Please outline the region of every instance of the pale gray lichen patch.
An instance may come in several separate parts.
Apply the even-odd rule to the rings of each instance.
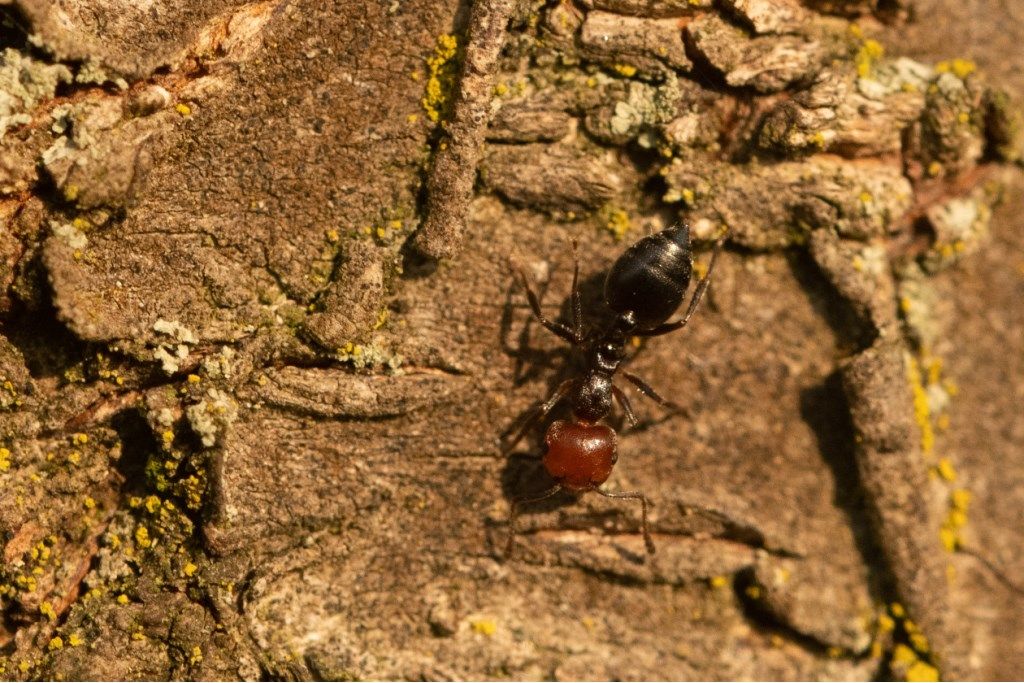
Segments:
[[[235,401],[225,392],[215,388],[207,389],[207,397],[197,404],[190,406],[186,409],[186,415],[190,425],[205,447],[212,447],[220,443],[237,417],[238,411]]]
[[[231,379],[235,373],[235,367],[237,353],[231,346],[223,346],[218,353],[207,356],[203,359],[201,365],[208,378],[213,379]]]
[[[151,326],[155,332],[168,338],[168,341],[159,343],[157,347],[153,352],[153,358],[161,364],[161,368],[166,374],[171,375],[178,372],[183,362],[187,360],[190,354],[190,346],[198,342],[194,333],[179,322],[159,319]]]
[[[400,354],[395,353],[371,341],[368,345],[353,344],[349,343],[336,350],[332,357],[339,362],[349,364],[355,369],[378,368],[394,373],[399,373],[405,358]]]
[[[124,122],[122,105],[117,99],[58,106],[52,114],[54,122],[50,130],[62,136],[42,154],[42,165],[66,200],[75,203],[79,208],[116,207],[124,206],[134,195],[151,163],[149,144],[159,130],[159,123],[153,119],[135,118]]]
[[[62,83],[69,83],[72,79],[71,71],[65,66],[60,64],[47,64],[34,59],[12,48],[6,48],[0,54],[0,140],[10,128],[28,123],[32,119],[28,113],[41,101],[54,97],[57,87]]]
[[[983,191],[964,197],[953,198],[930,207],[926,211],[926,217],[935,234],[935,240],[932,246],[921,258],[921,266],[927,273],[935,273],[957,262],[965,256],[976,251],[987,235],[992,214],[988,199]]]
[[[153,327],[154,331],[172,338],[177,341],[187,344],[195,344],[198,340],[193,332],[178,321],[168,321],[161,318],[154,322]]]
[[[89,245],[88,237],[80,229],[69,223],[58,223],[51,220],[51,226],[52,234],[70,247],[75,250],[83,250]]]
[[[127,90],[129,86],[127,81],[122,76],[112,76],[103,66],[101,62],[94,57],[90,56],[83,61],[75,74],[74,79],[76,83],[102,85],[106,83],[112,83],[121,90]]]
[[[588,111],[583,123],[587,132],[599,140],[611,144],[622,145],[637,138],[644,132],[663,126],[673,120],[677,116],[680,93],[677,76],[666,73],[662,82],[653,84],[637,81],[617,81],[606,86],[603,104]]]
[[[943,330],[936,316],[936,308],[938,301],[938,295],[933,284],[918,262],[911,262],[903,267],[898,274],[897,292],[904,330],[907,337],[919,348],[931,349],[935,348]]]

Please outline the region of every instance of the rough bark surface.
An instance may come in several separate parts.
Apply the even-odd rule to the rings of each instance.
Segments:
[[[1024,392],[1024,184],[1018,91],[1024,88],[1021,12],[1001,0],[886,2],[859,0],[614,0],[149,2],[0,0],[0,678],[91,678],[932,679],[1021,677],[1024,630],[1024,427],[1018,412]],[[680,219],[691,223],[701,273],[708,243],[729,231],[708,298],[686,331],[633,344],[629,367],[685,409],[672,416],[638,396],[639,426],[620,428],[620,459],[607,488],[647,493],[657,554],[645,555],[638,507],[598,497],[552,498],[524,513],[513,559],[503,557],[510,500],[549,486],[538,463],[540,428],[504,458],[501,438],[580,363],[532,320],[511,269],[522,268],[551,316],[567,315],[573,239],[578,240],[585,308],[600,324],[602,275],[628,242]]]

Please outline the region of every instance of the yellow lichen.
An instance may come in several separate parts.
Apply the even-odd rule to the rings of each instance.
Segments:
[[[184,103],[178,103],[175,107],[175,109],[181,116],[186,117],[190,116],[192,114],[192,110],[190,106]]]
[[[88,509],[94,509],[96,506],[96,501],[90,496],[86,496],[83,501],[83,505]]]
[[[925,662],[920,661],[916,661],[908,667],[906,674],[906,680],[909,682],[918,682],[923,683],[940,681],[939,673],[937,668]]]
[[[892,659],[895,663],[908,665],[918,661],[918,656],[910,647],[904,644],[898,644],[893,648]]]
[[[612,64],[612,69],[619,74],[625,77],[629,78],[637,74],[637,67],[627,64],[622,63]]]
[[[130,601],[127,595],[122,593],[118,595],[116,599],[117,603],[123,605],[127,605]]]
[[[927,654],[929,651],[929,644],[925,634],[918,632],[916,632],[909,635],[909,639],[911,644],[916,651],[923,654]]]
[[[618,241],[622,240],[631,228],[631,221],[628,213],[623,209],[611,206],[606,206],[603,211],[605,222],[604,226],[613,236]]]
[[[55,636],[49,641],[48,648],[51,651],[62,649],[64,644],[62,638],[59,636]]]
[[[957,474],[955,469],[948,458],[941,458],[936,466],[936,470],[942,479],[948,482],[952,482],[956,480]]]
[[[858,75],[861,78],[870,78],[873,72],[875,63],[884,56],[884,47],[877,41],[873,39],[865,39],[861,45],[855,57],[855,62]]]
[[[458,40],[456,36],[449,34],[442,34],[437,40],[434,52],[426,61],[428,74],[424,94],[421,102],[428,118],[434,122],[438,122],[446,112],[450,99],[450,95],[454,85],[457,64],[455,58],[458,51]]]
[[[6,471],[10,469],[11,463],[10,458],[11,454],[10,450],[4,447],[0,447],[0,471]]]
[[[39,609],[40,613],[45,616],[51,621],[56,621],[57,617],[55,609],[50,601],[45,601],[41,603]]]
[[[470,621],[470,625],[474,632],[487,636],[492,636],[496,633],[497,627],[496,622],[492,619],[480,618],[482,619],[474,619]]]
[[[183,573],[188,577],[192,577],[198,569],[197,565],[189,561],[183,568]]]
[[[949,505],[946,518],[943,522],[939,532],[940,540],[944,548],[950,552],[954,552],[962,546],[962,530],[966,525],[968,520],[967,513],[971,496],[969,491],[965,489],[956,489],[950,493]]]
[[[908,378],[913,396],[913,407],[915,418],[920,430],[922,451],[927,455],[931,454],[934,448],[935,436],[931,421],[931,414],[926,390],[922,381],[920,367],[916,358],[908,357]]]
[[[200,646],[196,645],[192,649],[189,661],[190,665],[195,665],[203,661],[203,655],[202,650]]]
[[[893,631],[895,628],[895,621],[884,613],[878,616],[877,624],[879,632],[886,633]]]
[[[937,73],[951,73],[963,80],[977,69],[976,65],[973,61],[968,59],[957,58],[952,60],[942,61],[936,64],[935,69]]]
[[[76,633],[71,633],[68,639],[68,644],[72,647],[78,647],[84,644],[84,639],[80,635]]]
[[[144,549],[151,547],[152,543],[148,530],[145,526],[139,525],[136,529],[134,535],[136,543],[139,547]]]

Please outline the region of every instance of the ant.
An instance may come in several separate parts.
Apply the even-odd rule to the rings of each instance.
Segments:
[[[626,394],[612,382],[624,359],[627,340],[632,337],[653,337],[679,330],[686,325],[703,297],[726,234],[717,239],[706,274],[699,280],[682,319],[666,322],[681,304],[690,282],[693,268],[689,226],[683,223],[643,238],[626,250],[611,267],[604,284],[604,302],[616,316],[603,331],[593,330],[584,334],[581,299],[578,287],[579,263],[576,244],[573,240],[572,327],[544,317],[539,300],[520,270],[517,274],[535,317],[546,329],[583,351],[587,368],[581,376],[562,382],[545,402],[531,412],[505,450],[508,454],[536,422],[542,419],[561,401],[569,396],[574,420],[556,420],[548,427],[545,438],[546,450],[541,463],[556,484],[538,496],[513,499],[505,557],[511,556],[515,535],[515,525],[521,506],[546,500],[563,490],[578,496],[591,491],[608,498],[640,500],[642,511],[642,533],[648,554],[656,551],[648,526],[649,499],[640,491],[610,492],[599,488],[608,479],[617,460],[617,434],[613,428],[598,423],[609,415],[614,398],[632,426],[637,422]],[[620,374],[646,396],[675,413],[682,409],[662,397],[644,380],[624,370]]]

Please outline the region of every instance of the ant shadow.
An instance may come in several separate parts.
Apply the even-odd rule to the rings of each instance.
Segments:
[[[581,349],[558,340],[555,346],[537,347],[533,342],[536,334],[554,336],[536,321],[522,291],[514,279],[507,288],[500,329],[502,351],[515,360],[513,379],[514,386],[519,387],[546,375],[545,392],[520,413],[501,433],[503,449],[514,448],[508,452],[501,480],[503,495],[510,500],[546,490],[554,483],[541,464],[544,447],[544,433],[552,420],[572,417],[568,399],[563,399],[544,420],[538,420],[522,435],[518,444],[510,445],[509,440],[514,438],[541,405],[563,382],[584,372],[586,365]],[[604,271],[581,279],[578,284],[584,313],[584,330],[590,331],[608,323],[613,318],[603,302]],[[579,497],[562,491],[549,499],[530,505],[527,512],[548,512],[575,501]],[[563,299],[554,319],[571,327],[572,305],[571,295]],[[555,274],[540,286],[537,296],[543,305]],[[571,278],[571,260],[567,267],[552,268],[554,274],[568,273],[567,277]],[[616,415],[609,423],[616,430],[622,427],[621,416]],[[526,313],[520,330],[515,334],[516,321],[524,318],[516,312]],[[594,310],[603,313],[598,318],[593,315]]]

